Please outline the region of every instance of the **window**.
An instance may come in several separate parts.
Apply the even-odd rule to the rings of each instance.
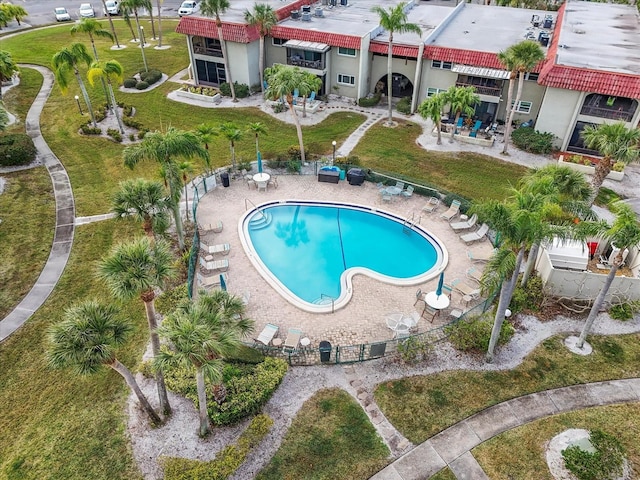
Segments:
[[[525,74],[525,80],[533,81],[537,81],[539,77],[539,73],[529,72]]]
[[[338,74],[337,77],[337,82],[340,84],[347,85],[351,85],[351,86],[355,85],[355,76],[342,74]]]
[[[276,38],[272,38],[272,45],[275,46],[283,46],[288,40],[286,39]]]
[[[339,55],[355,57],[356,55],[356,50],[351,48],[339,47],[338,49],[338,53]]]
[[[532,106],[532,102],[524,101],[520,101],[515,111],[521,113],[530,113],[531,111]],[[512,104],[513,106],[513,101]]]
[[[437,60],[432,60],[432,68],[442,69],[451,70],[453,65],[453,63],[452,62],[448,62]]]
[[[433,88],[429,87],[431,88],[427,88],[427,97],[430,97],[439,93],[446,91],[446,89]]]

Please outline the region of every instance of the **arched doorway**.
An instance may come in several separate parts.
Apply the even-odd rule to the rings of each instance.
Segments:
[[[411,97],[413,94],[413,85],[409,78],[400,73],[392,73],[391,77],[392,79],[392,97],[396,98]],[[375,89],[376,93],[379,91],[387,95],[387,75],[385,74],[380,78],[376,84]]]

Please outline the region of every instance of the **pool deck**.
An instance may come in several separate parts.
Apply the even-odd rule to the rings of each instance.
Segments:
[[[304,336],[310,338],[312,347],[317,347],[320,341],[328,339],[335,347],[393,339],[393,332],[386,326],[384,314],[394,312],[409,314],[418,308],[422,311],[421,302],[414,308],[415,296],[418,287],[424,292],[435,290],[438,278],[417,286],[398,286],[386,284],[363,275],[353,277],[353,296],[348,305],[332,314],[316,314],[303,311],[289,303],[274,290],[252,265],[241,244],[238,232],[238,222],[245,210],[245,204],[252,208],[246,199],[255,204],[281,199],[331,201],[359,204],[386,210],[397,215],[411,218],[412,213],[419,215],[426,198],[414,194],[411,198],[396,198],[391,202],[383,202],[375,184],[368,182],[361,186],[353,186],[342,180],[339,184],[319,183],[314,175],[280,175],[278,179],[278,188],[265,191],[249,190],[244,180],[232,180],[229,188],[218,186],[201,199],[198,208],[198,224],[205,224],[220,220],[224,223],[224,230],[215,236],[216,243],[229,243],[231,247],[228,255],[227,288],[229,292],[240,296],[249,292],[250,298],[247,308],[248,316],[256,321],[256,336],[268,322],[279,326],[279,337],[284,339],[289,328],[301,328]],[[466,270],[472,266],[466,254],[467,249],[477,252],[493,250],[491,244],[487,239],[467,247],[439,215],[445,208],[442,204],[436,213],[422,215],[421,226],[439,238],[449,250],[449,262],[445,270],[445,284],[457,278],[472,286],[474,282],[466,277]],[[449,321],[447,314],[451,308],[465,308],[461,295],[454,292],[451,307],[436,318],[433,324],[422,318],[418,325],[418,331],[423,332]]]

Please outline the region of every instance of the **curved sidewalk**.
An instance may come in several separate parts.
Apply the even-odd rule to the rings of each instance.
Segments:
[[[640,378],[632,378],[571,386],[544,391],[516,398],[497,404],[461,421],[427,440],[411,451],[398,459],[373,476],[371,480],[413,480],[426,479],[448,466],[458,479],[467,479],[482,480],[488,478],[472,455],[470,450],[487,440],[508,430],[545,417],[592,407],[607,405],[640,402]]]
[[[73,241],[74,231],[75,208],[72,190],[68,175],[62,164],[50,149],[42,136],[40,128],[40,115],[53,87],[54,80],[53,73],[48,69],[37,65],[27,64],[20,64],[21,67],[35,69],[43,75],[43,83],[41,89],[28,112],[25,123],[26,133],[32,138],[37,151],[37,156],[47,169],[52,181],[56,205],[56,222],[54,239],[49,256],[39,277],[29,292],[22,300],[0,323],[0,342],[2,342],[25,323],[38,308],[45,302],[63,273],[69,257]]]

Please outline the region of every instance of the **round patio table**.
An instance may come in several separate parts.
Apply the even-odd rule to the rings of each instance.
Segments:
[[[426,304],[435,309],[440,310],[447,308],[449,306],[450,302],[449,296],[443,293],[442,292],[439,296],[436,291],[432,291],[427,293],[424,298]]]

